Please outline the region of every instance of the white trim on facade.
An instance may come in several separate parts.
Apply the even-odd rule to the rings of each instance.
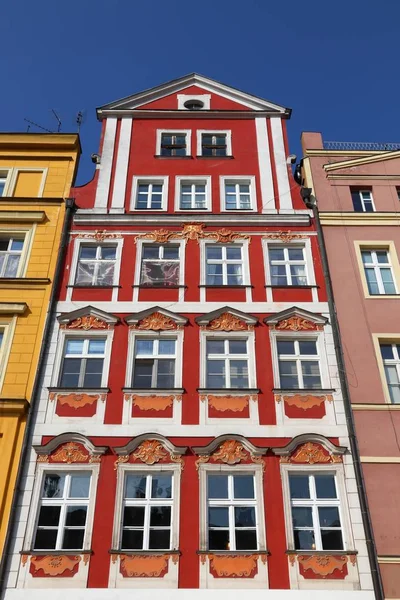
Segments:
[[[271,162],[272,158],[270,154],[266,117],[255,117],[255,124],[257,144],[257,153],[258,159],[262,206],[261,211],[262,213],[273,212],[277,212],[275,204],[273,179]]]
[[[125,198],[130,148],[133,119],[129,118],[123,118],[121,121],[120,133],[119,138],[117,160],[115,170],[115,174],[110,212],[123,213],[125,206]]]
[[[111,178],[115,141],[116,137],[117,121],[116,117],[108,117],[106,121],[106,126],[103,143],[96,194],[94,208],[98,212],[107,212],[108,197],[109,193]]]
[[[178,110],[190,110],[183,105],[190,100],[197,100],[203,102],[204,106],[200,110],[210,110],[211,94],[199,94],[195,95],[191,94],[177,94]]]
[[[283,136],[282,122],[280,118],[271,118],[270,120],[273,145],[273,150],[279,197],[279,202],[280,210],[293,210],[290,185],[288,174],[288,168],[286,160],[286,155]]]

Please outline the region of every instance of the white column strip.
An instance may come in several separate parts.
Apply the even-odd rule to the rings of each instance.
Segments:
[[[280,205],[280,209],[286,210],[288,209],[293,210],[291,195],[286,158],[286,154],[284,144],[281,118],[276,118],[272,117],[270,121],[271,123],[271,128],[274,152],[275,165],[278,187]]]
[[[115,213],[123,213],[124,211],[126,186],[130,146],[132,123],[132,118],[123,118],[121,124],[115,173],[111,207],[110,212]]]
[[[106,128],[104,137],[98,183],[96,193],[95,208],[101,212],[106,212],[111,177],[112,165],[114,150],[116,132],[117,120],[116,118],[108,118],[106,122]]]
[[[269,150],[268,137],[266,119],[263,117],[256,117],[255,120],[258,158],[259,165],[260,181],[262,205],[262,212],[268,212],[276,209],[274,198],[273,178],[272,177],[271,158]]]

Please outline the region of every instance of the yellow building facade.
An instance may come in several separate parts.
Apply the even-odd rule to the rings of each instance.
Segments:
[[[70,189],[75,177],[80,154],[79,136],[74,134],[0,134],[0,557],[3,548],[10,512],[26,421],[35,381],[43,335],[54,278],[65,215],[65,199],[69,197]]]

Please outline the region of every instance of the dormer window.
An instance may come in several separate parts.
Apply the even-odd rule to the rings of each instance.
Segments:
[[[184,102],[184,107],[189,110],[200,110],[204,108],[204,102],[201,101],[196,99],[191,99]]]

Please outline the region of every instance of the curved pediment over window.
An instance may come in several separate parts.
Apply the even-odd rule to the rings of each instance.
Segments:
[[[273,329],[280,331],[315,331],[322,330],[324,326],[328,323],[328,319],[318,314],[295,307],[276,313],[264,319],[264,322]]]
[[[129,315],[124,320],[130,325],[132,329],[143,330],[151,330],[155,331],[180,329],[187,323],[188,319],[179,314],[167,310],[156,305],[155,307]]]
[[[272,448],[272,452],[276,455],[281,457],[281,462],[297,464],[325,464],[342,462],[342,457],[346,451],[346,447],[336,445],[322,435],[316,434],[302,434],[294,438],[285,446]]]
[[[212,331],[223,331],[227,332],[232,331],[241,331],[252,330],[258,321],[257,317],[229,307],[230,306],[225,306],[219,309],[195,318],[196,323],[203,329],[206,329]]]
[[[91,306],[88,306],[68,313],[64,313],[57,317],[60,324],[60,328],[64,329],[89,331],[90,330],[105,330],[113,328],[115,324],[119,322],[119,318],[112,314],[100,310]]]
[[[163,436],[155,433],[149,433],[140,435],[134,438],[124,446],[114,448],[114,452],[119,456],[117,463],[132,462],[143,462],[150,465],[160,462],[182,462],[182,456],[187,452],[187,447],[181,446],[176,446]]]
[[[68,464],[77,463],[89,463],[100,462],[101,457],[106,451],[108,447],[100,446],[95,446],[88,438],[81,434],[72,432],[62,434],[57,436],[44,445],[34,445],[33,447],[37,454],[39,462],[60,463]]]

